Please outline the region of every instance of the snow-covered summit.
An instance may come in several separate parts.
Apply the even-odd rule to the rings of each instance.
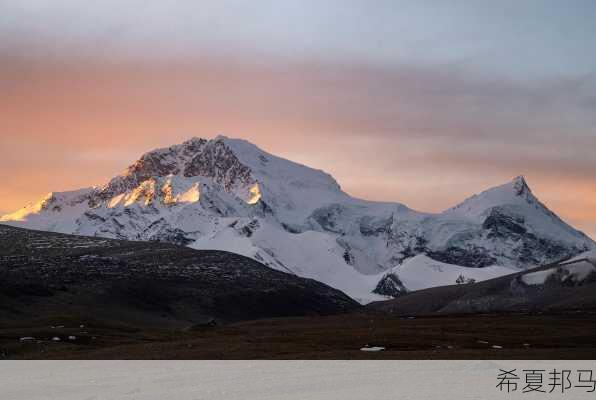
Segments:
[[[154,181],[166,178],[177,181],[187,180],[204,182],[209,181],[250,204],[254,204],[258,201],[290,220],[302,219],[317,206],[320,199],[331,201],[346,197],[336,181],[327,173],[268,154],[249,142],[239,139],[231,139],[221,135],[211,140],[193,138],[181,144],[154,150],[144,154],[141,158],[128,167],[124,173],[113,179],[96,194],[98,201],[110,199],[123,192],[133,190],[141,185],[149,188],[137,190],[143,192],[153,191]]]
[[[251,168],[256,177],[265,180],[272,179],[278,181],[285,181],[298,182],[311,188],[317,187],[321,189],[338,192],[341,190],[339,185],[333,177],[324,171],[316,169],[288,160],[272,155],[262,150],[255,145],[245,140],[239,139],[232,139],[221,135],[216,137],[215,141],[224,143],[236,156],[245,165]]]
[[[567,225],[538,200],[522,177],[469,198],[459,205],[440,214],[420,213],[399,203],[366,201],[348,196],[330,174],[273,155],[244,140],[219,136],[214,139],[193,138],[183,143],[145,153],[122,173],[103,185],[79,191],[54,193],[35,204],[0,218],[3,223],[42,230],[126,239],[168,241],[197,248],[226,250],[246,255],[279,270],[322,281],[364,302],[380,298],[371,292],[388,270],[418,255],[440,263],[478,270],[462,275],[480,277],[501,269],[483,269],[489,266],[522,268],[575,255],[596,247],[591,239]]]
[[[542,203],[533,193],[524,177],[519,176],[507,183],[487,190],[477,195],[472,196],[453,208],[447,210],[441,215],[446,218],[455,217],[473,220],[478,223],[482,223],[487,228],[493,227],[497,230],[504,231],[500,228],[509,228],[510,230],[522,232],[526,229],[533,233],[537,233],[556,241],[572,244],[578,241],[589,244],[591,240],[584,234],[568,225]]]
[[[223,136],[219,136],[214,140],[222,143],[232,151],[241,163],[249,168],[254,179],[260,185],[262,201],[286,222],[291,223],[299,223],[323,202],[346,201],[347,195],[341,191],[340,187],[336,180],[330,175],[321,170],[314,169],[267,153],[248,141],[240,139],[233,139]]]
[[[539,203],[538,199],[534,196],[524,177],[518,176],[508,183],[488,189],[479,194],[475,194],[454,207],[449,209],[444,212],[445,215],[455,215],[476,218],[481,216],[490,209],[497,206],[519,206],[534,205]]]

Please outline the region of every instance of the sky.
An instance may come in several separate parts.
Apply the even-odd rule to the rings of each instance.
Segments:
[[[105,183],[149,149],[176,144],[194,136],[210,138],[222,134],[249,140],[269,152],[331,173],[349,194],[373,200],[399,201],[421,211],[439,212],[480,191],[523,174],[537,197],[567,221],[596,239],[596,3],[592,1],[366,1],[362,0],[158,1],[106,0],[99,2],[51,0],[0,0],[0,213],[12,211],[48,193]]]

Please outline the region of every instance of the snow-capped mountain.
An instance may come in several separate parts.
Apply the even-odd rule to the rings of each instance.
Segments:
[[[595,243],[585,235],[569,226],[550,211],[534,196],[523,178],[483,192],[440,214],[420,213],[398,203],[373,202],[354,198],[345,193],[329,174],[268,154],[247,141],[220,136],[211,140],[195,138],[181,144],[146,153],[123,173],[102,186],[70,192],[52,193],[37,203],[0,218],[3,223],[28,228],[76,234],[138,240],[158,240],[187,245],[194,248],[227,250],[254,258],[273,268],[321,281],[340,290],[363,302],[421,287],[419,280],[406,278],[417,274],[405,264],[409,258],[422,254],[433,262],[460,268],[482,268],[461,274],[479,280],[495,277],[493,269],[501,273],[575,255],[595,247]],[[453,284],[453,274],[437,274],[427,286]],[[407,269],[400,290],[386,291],[383,286],[396,287],[391,277],[400,275],[400,267]]]

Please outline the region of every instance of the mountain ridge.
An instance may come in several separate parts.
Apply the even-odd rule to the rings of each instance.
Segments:
[[[211,140],[193,138],[181,144],[157,149],[144,154],[121,174],[104,185],[77,191],[54,193],[35,204],[0,218],[4,222],[12,225],[57,232],[125,239],[166,241],[201,249],[215,249],[232,251],[252,258],[276,269],[319,280],[343,291],[363,302],[381,299],[371,292],[388,271],[416,255],[423,254],[438,262],[470,268],[497,266],[512,268],[527,268],[556,259],[573,256],[594,247],[593,240],[565,223],[536,198],[523,177],[482,192],[441,213],[425,213],[413,210],[401,203],[377,202],[354,198],[343,191],[335,179],[327,173],[266,153],[250,142],[219,136]]]

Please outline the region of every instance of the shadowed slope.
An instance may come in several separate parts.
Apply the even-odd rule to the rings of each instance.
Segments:
[[[448,314],[463,313],[510,312],[536,312],[580,310],[581,311],[596,310],[596,265],[580,255],[571,261],[552,264],[476,283],[436,287],[410,293],[392,300],[372,303],[366,307],[370,309],[401,315]]]
[[[270,269],[251,259],[224,251],[201,251],[165,243],[125,241],[51,233],[0,226],[0,320],[20,322],[59,315],[89,317],[133,325],[186,326],[216,321],[235,321],[269,317],[330,314],[355,309],[358,305],[346,295],[321,283]]]

